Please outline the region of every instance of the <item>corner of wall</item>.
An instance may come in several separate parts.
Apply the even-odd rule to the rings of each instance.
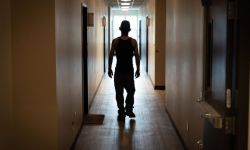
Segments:
[[[81,33],[82,29],[81,10],[83,1],[86,5],[87,0],[77,0],[73,1],[61,0],[56,0],[55,7],[55,19],[56,53],[56,79],[57,101],[58,127],[58,145],[59,149],[70,149],[80,129],[82,122],[83,115],[82,88],[83,83],[82,78],[82,35]]]
[[[0,38],[1,43],[0,46],[0,66],[1,70],[0,79],[0,98],[1,102],[0,107],[0,119],[1,117],[0,126],[0,149],[12,149],[13,134],[12,129],[13,131],[12,124],[13,126],[12,119],[12,104],[12,62],[11,41],[11,7],[10,0],[6,0],[1,3],[0,8],[0,21],[1,19]]]

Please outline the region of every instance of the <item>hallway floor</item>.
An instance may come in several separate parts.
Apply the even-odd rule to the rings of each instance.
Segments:
[[[155,91],[152,86],[151,82],[145,73],[135,80],[135,85],[136,87],[134,111],[136,115],[135,119],[126,118],[125,122],[117,122],[117,109],[115,97],[115,92],[113,83],[113,79],[110,79],[106,74],[104,77],[91,108],[90,110],[90,114],[105,114],[103,125],[84,125],[80,134],[74,150],[145,150],[182,150],[184,149],[175,131],[165,110],[164,105],[164,91]],[[123,95],[126,96],[126,91]]]

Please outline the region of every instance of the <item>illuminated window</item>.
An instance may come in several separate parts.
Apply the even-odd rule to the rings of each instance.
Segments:
[[[124,16],[118,15],[120,16],[113,16],[113,38],[119,37],[121,35],[121,31],[119,29],[120,25],[123,20],[128,20],[130,22],[130,26],[131,30],[129,33],[129,36],[137,40],[138,39],[137,35],[138,37],[138,17],[135,15]]]

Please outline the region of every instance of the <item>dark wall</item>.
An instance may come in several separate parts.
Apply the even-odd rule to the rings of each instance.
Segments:
[[[248,144],[247,138],[248,134],[247,130],[249,127],[248,121],[249,91],[249,75],[250,53],[249,46],[250,40],[249,36],[250,32],[250,16],[245,14],[249,14],[250,6],[249,1],[247,0],[238,0],[238,47],[237,45],[238,53],[238,69],[237,78],[238,82],[237,86],[238,88],[237,105],[237,109],[238,113],[237,118],[238,116],[237,129],[237,136],[236,134],[237,142],[237,148],[238,150],[247,149],[247,142]]]

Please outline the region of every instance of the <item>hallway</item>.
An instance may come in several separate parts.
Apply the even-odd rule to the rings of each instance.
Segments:
[[[250,29],[249,0],[81,0],[47,0],[41,1],[21,0],[3,0],[0,7],[0,42],[0,104],[0,150],[69,150],[73,145],[75,150],[116,150],[120,149],[151,150],[182,150],[186,148],[190,150],[250,150]],[[133,120],[126,117],[125,123],[117,123],[117,110],[113,80],[103,73],[108,69],[108,57],[113,39],[120,35],[120,25],[124,18],[130,22],[130,36],[136,39],[141,61],[142,76],[136,80],[135,106],[134,111],[137,117]],[[91,114],[105,114],[103,125],[89,125],[81,126],[86,119],[83,112],[88,111],[88,107]],[[157,91],[153,89],[167,89],[164,91]]]
[[[144,71],[141,76],[135,80],[136,91],[135,96],[135,106],[134,111],[136,115],[136,119],[130,119],[126,117],[125,123],[118,123],[116,119],[117,115],[117,108],[115,98],[115,93],[113,85],[113,79],[110,79],[106,74],[103,79],[94,101],[92,105],[90,110],[90,114],[105,114],[103,125],[91,125],[93,126],[84,125],[76,143],[75,150],[119,150],[128,150],[132,149],[149,150],[180,150],[184,149],[175,131],[165,110],[164,105],[164,91],[155,91],[152,86],[150,80]]]

